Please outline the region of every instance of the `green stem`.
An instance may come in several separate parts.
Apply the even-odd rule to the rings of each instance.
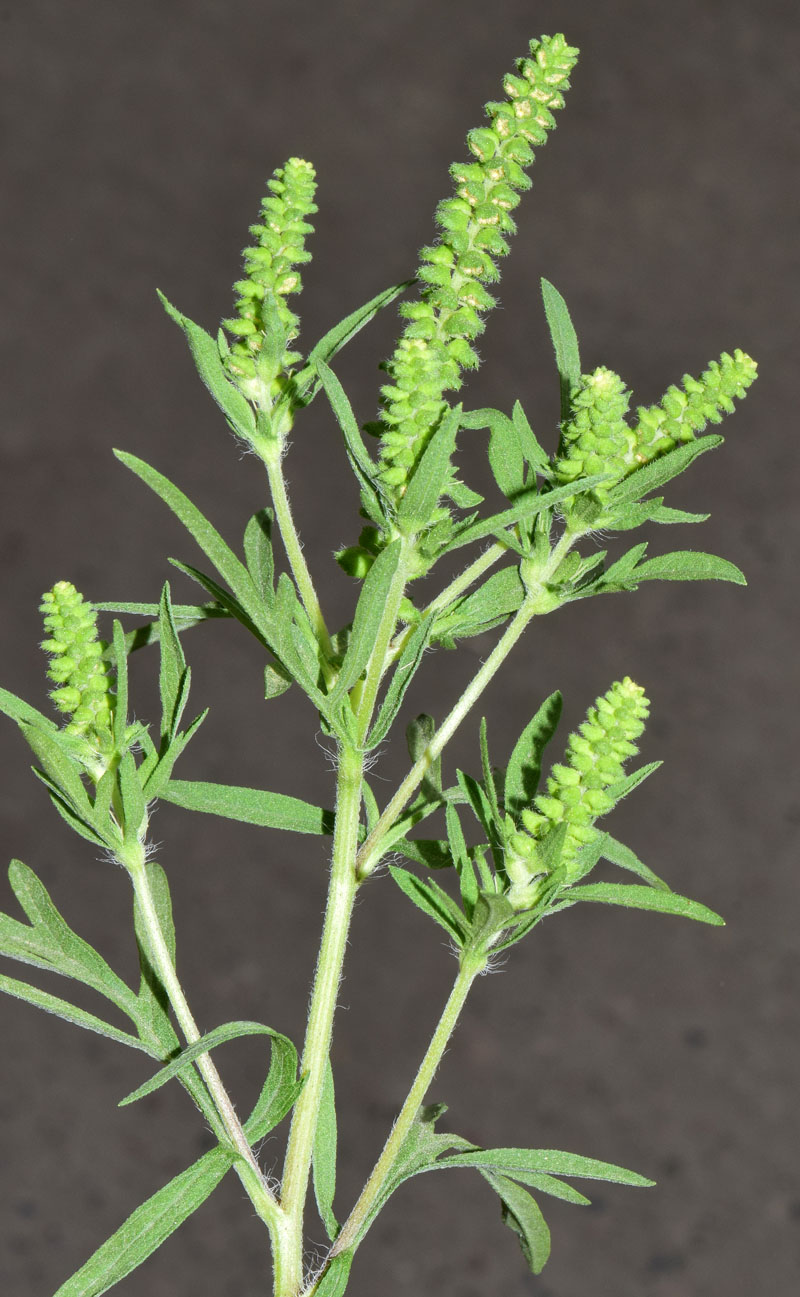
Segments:
[[[215,1065],[209,1054],[202,1054],[195,1061],[212,1098],[225,1134],[238,1155],[234,1165],[258,1214],[273,1233],[280,1210],[279,1204],[267,1185]],[[144,860],[144,850],[140,847],[135,859],[120,859],[129,872],[147,933],[157,972],[187,1043],[194,1044],[201,1035],[184,994],[164,936],[148,880]]]
[[[303,1220],[323,1079],[330,1048],[333,1021],[357,884],[354,862],[357,849],[363,767],[363,755],[343,747],[340,752],[336,812],[330,883],[322,938],[312,993],[301,1068],[306,1080],[293,1113],[282,1182],[281,1203],[287,1224],[279,1240],[281,1272],[276,1268],[274,1297],[294,1297],[302,1288]]]
[[[295,582],[326,661],[322,668],[328,675],[332,653],[332,645],[309,569],[305,559],[292,514],[282,467],[280,449],[269,452],[260,452],[266,468],[277,522]]]
[[[565,532],[538,574],[536,583],[530,583],[523,602],[489,656],[441,725],[421,756],[411,768],[360,848],[356,862],[358,877],[362,879],[372,872],[381,859],[383,839],[469,711],[474,705],[537,612],[549,611],[546,584],[578,537]]]
[[[508,552],[508,548],[501,542],[495,542],[481,554],[461,573],[455,578],[427,605],[419,612],[419,620],[423,619],[431,613],[447,607],[452,603],[491,566],[501,557]],[[405,628],[390,647],[391,659],[395,660],[399,656],[416,627],[412,625]]]
[[[331,1257],[354,1246],[359,1242],[390,1176],[400,1150],[411,1129],[439,1066],[475,978],[486,967],[486,955],[473,953],[464,956],[456,980],[410,1090],[379,1158],[360,1196],[331,1249]]]

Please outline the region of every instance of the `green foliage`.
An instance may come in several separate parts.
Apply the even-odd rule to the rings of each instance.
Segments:
[[[577,599],[632,590],[651,580],[746,582],[733,562],[683,548],[649,557],[646,539],[612,552],[613,532],[704,521],[654,494],[723,439],[704,430],[730,413],[756,377],[755,363],[738,348],[630,416],[630,393],[614,370],[602,364],[583,374],[575,325],[560,291],[542,279],[543,305],[555,355],[561,427],[557,446],[543,446],[518,399],[505,410],[451,405],[447,397],[479,362],[475,345],[487,313],[534,152],[555,124],[578,52],[559,35],[535,41],[467,141],[472,161],[450,168],[456,192],[437,208],[438,241],[421,252],[419,299],[401,306],[404,330],[388,362],[378,421],[361,426],[332,362],[343,346],[414,281],[389,287],[331,327],[303,360],[294,348],[300,324],[288,301],[299,289],[315,195],[315,168],[295,157],[273,174],[235,292],[235,313],[214,336],[161,299],[184,334],[200,377],[235,432],[265,468],[272,498],[247,521],[239,553],[176,484],[133,454],[115,453],[176,516],[201,551],[203,568],[172,558],[174,569],[203,589],[203,603],[175,604],[166,582],[157,601],[90,603],[66,580],[43,596],[52,699],[64,725],[2,688],[0,710],[21,729],[53,806],[75,832],[124,869],[133,889],[133,932],[140,960],[135,991],[65,922],[36,874],[16,860],[8,877],[27,921],[0,913],[0,956],[82,983],[127,1019],[126,1029],[41,988],[2,974],[1,991],[148,1055],[158,1071],[120,1102],[127,1105],[175,1079],[196,1106],[218,1145],[143,1203],[58,1292],[57,1297],[94,1297],[128,1276],[202,1203],[233,1168],[270,1236],[275,1262],[275,1297],[343,1297],[357,1247],[393,1192],[411,1176],[434,1170],[470,1169],[490,1185],[533,1273],[542,1271],[551,1245],[539,1197],[586,1204],[573,1176],[642,1187],[652,1182],[612,1164],[551,1149],[483,1148],[435,1128],[445,1105],[424,1102],[475,977],[547,918],[587,901],[723,924],[713,909],[679,894],[598,822],[657,768],[657,761],[626,771],[648,714],[645,692],[626,676],[599,697],[543,780],[545,756],[561,716],[561,694],[553,692],[524,724],[504,767],[494,764],[486,719],[478,731],[479,775],[444,772],[443,752],[532,620]],[[189,811],[264,828],[331,837],[330,887],[301,1063],[289,1037],[257,1022],[236,1020],[201,1033],[180,983],[168,873],[151,858],[150,818],[158,798]],[[386,1144],[354,1207],[341,1221],[334,1211],[339,1137],[331,1057],[334,1014],[358,889],[393,855],[386,872],[405,896],[445,934],[458,964],[455,983]],[[191,679],[183,635],[219,623],[248,630],[262,655],[254,714],[294,684],[312,705],[312,725],[335,747],[335,811],[271,789],[175,778],[175,765],[207,713],[186,721]],[[294,418],[323,390],[356,482],[363,524],[357,541],[334,556],[358,585],[343,626],[330,627],[292,515],[282,467]],[[497,632],[462,693],[440,716],[406,714],[407,698],[428,651]],[[269,1068],[253,1112],[242,1121],[217,1069],[216,1046],[243,1035],[269,1035]],[[158,644],[158,724],[130,722],[128,655]],[[383,807],[364,775],[398,725],[405,730],[411,768]],[[331,1247],[313,1274],[303,1274],[304,1212],[310,1183]],[[280,1186],[261,1172],[259,1143],[291,1111],[292,1117]],[[501,508],[455,476],[457,452],[484,452]],[[603,860],[629,881],[586,881]],[[414,837],[418,824],[437,814],[441,837]],[[436,585],[436,562],[453,557],[451,576]],[[442,870],[443,884],[395,862],[402,857],[421,871]],[[99,638],[98,613],[115,613],[106,635]],[[290,760],[296,743],[270,734]],[[599,530],[611,537],[608,552],[595,544]],[[264,898],[281,900],[265,874]]]

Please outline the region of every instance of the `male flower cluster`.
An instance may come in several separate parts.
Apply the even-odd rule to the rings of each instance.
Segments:
[[[70,582],[60,581],[42,597],[40,609],[44,616],[44,627],[49,636],[41,645],[51,656],[47,674],[57,686],[50,695],[58,710],[70,717],[66,732],[77,737],[93,755],[110,753],[113,745],[111,729],[115,698],[110,669],[103,657],[105,645],[98,637],[96,612]]]
[[[511,884],[507,898],[518,908],[525,908],[534,902],[544,873],[540,855],[540,843],[547,833],[561,824],[567,824],[561,860],[567,885],[580,875],[579,851],[593,839],[595,821],[610,811],[616,803],[614,787],[624,776],[623,763],[638,751],[634,741],[641,735],[650,708],[642,687],[626,676],[595,701],[578,731],[570,735],[564,764],[555,764],[547,783],[547,792],[536,797],[532,808],[521,811],[521,827],[510,834],[506,844],[505,868]]]
[[[596,496],[602,501],[612,486],[633,471],[682,444],[690,441],[710,423],[718,423],[734,409],[733,398],[742,398],[757,375],[757,364],[739,348],[733,354],[723,353],[718,361],[713,361],[699,379],[685,374],[681,386],[671,385],[660,403],[636,409],[637,422],[633,427],[625,420],[631,395],[617,374],[602,367],[583,377],[571,397],[572,417],[563,425],[560,453],[554,464],[554,478],[557,484],[567,484],[585,476],[601,473],[608,475],[608,481],[595,489]]]
[[[419,276],[425,285],[419,300],[399,308],[408,323],[393,355],[383,366],[391,380],[382,389],[380,458],[382,483],[400,500],[430,436],[445,409],[444,392],[460,387],[460,370],[478,367],[478,356],[471,344],[484,328],[480,315],[495,303],[484,285],[500,278],[495,259],[510,251],[506,236],[516,229],[511,212],[519,202],[518,193],[532,184],[523,169],[534,161],[532,146],[542,144],[555,124],[554,111],[560,108],[578,52],[558,35],[530,43],[530,57],[517,60],[518,75],[508,75],[504,81],[505,100],[486,105],[489,125],[472,131],[466,141],[475,161],[450,168],[457,192],[438,207],[437,220],[442,236],[436,245],[422,249]]]
[[[284,167],[276,169],[268,183],[269,194],[261,201],[261,221],[249,228],[257,244],[243,250],[245,277],[233,285],[238,295],[235,305],[237,316],[224,321],[224,328],[235,338],[226,361],[228,372],[243,392],[257,402],[274,394],[273,385],[281,374],[300,358],[298,353],[286,349],[299,333],[299,318],[290,310],[286,298],[302,289],[302,281],[295,267],[312,259],[305,247],[306,236],[314,230],[306,218],[318,210],[313,200],[316,190],[315,170],[311,163],[299,158],[290,158]],[[276,323],[282,335],[282,344],[277,355],[269,354],[264,342],[275,332]]]

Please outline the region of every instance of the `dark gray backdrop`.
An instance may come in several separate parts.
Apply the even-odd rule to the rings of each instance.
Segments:
[[[583,52],[558,130],[540,156],[482,350],[486,365],[468,391],[472,405],[524,403],[543,440],[554,438],[558,395],[537,289],[545,273],[569,298],[587,366],[614,366],[645,403],[728,347],[743,346],[761,361],[761,380],[727,429],[729,443],[669,490],[672,504],[713,511],[703,530],[654,535],[653,543],[720,550],[747,570],[751,588],[652,585],[633,595],[573,606],[531,630],[485,701],[499,758],[545,693],[561,686],[570,724],[611,680],[627,672],[646,685],[654,706],[643,754],[666,765],[615,817],[615,830],[678,889],[712,903],[729,919],[725,930],[589,906],[567,914],[513,953],[502,973],[482,980],[430,1097],[448,1100],[450,1127],[480,1142],[557,1146],[634,1166],[660,1182],[647,1193],[601,1186],[591,1210],[550,1205],[555,1256],[539,1281],[529,1277],[480,1177],[424,1177],[404,1188],[361,1250],[353,1293],[653,1297],[787,1297],[797,1289],[800,1219],[795,1102],[798,1054],[796,691],[796,432],[791,400],[797,349],[797,15],[794,0],[673,0],[669,5],[571,0],[269,2],[32,0],[1,5],[6,126],[0,283],[4,295],[2,683],[41,705],[45,698],[37,598],[55,579],[70,578],[92,598],[156,598],[170,553],[194,562],[194,548],[165,509],[110,457],[114,444],[138,453],[178,480],[233,540],[266,495],[256,463],[238,452],[153,293],[156,285],[207,327],[227,313],[241,248],[270,170],[294,153],[318,165],[320,214],[302,307],[306,345],[338,317],[412,270],[465,134],[530,36],[561,29]],[[206,1135],[175,1085],[127,1111],[114,1104],[148,1072],[138,1056],[10,1000],[3,1011],[1,1280],[9,1297],[46,1297],[135,1206],[207,1147]],[[164,805],[153,825],[175,893],[181,973],[203,1028],[240,1016],[259,1018],[300,1039],[323,898],[326,844],[198,819]],[[450,979],[453,965],[436,932],[384,879],[365,889],[356,916],[335,1052],[340,1102],[343,1210],[369,1168],[409,1081]],[[213,708],[181,774],[270,787],[330,802],[332,775],[308,709],[292,694],[267,706],[259,700],[259,651],[234,626],[218,625],[187,635],[196,706]],[[61,828],[12,725],[2,725],[2,849],[37,868],[70,921],[124,973],[134,976],[127,881]],[[266,1292],[264,1237],[234,1177],[121,1291],[130,1297],[234,1296]],[[353,589],[329,555],[357,534],[356,503],[333,425],[320,400],[298,430],[288,468],[304,539],[333,622],[346,619]],[[374,415],[379,361],[397,334],[392,310],[344,354],[338,368],[362,419]],[[490,644],[470,640],[460,654],[432,657],[409,707],[442,715]],[[219,1061],[244,1112],[263,1076],[264,1048],[250,1041],[228,1045]],[[143,654],[132,669],[139,716],[152,715],[154,658]],[[386,796],[404,761],[397,740],[377,773]],[[474,766],[474,725],[453,747]],[[282,1142],[276,1136],[263,1153],[277,1169]],[[195,595],[173,571],[177,597]]]

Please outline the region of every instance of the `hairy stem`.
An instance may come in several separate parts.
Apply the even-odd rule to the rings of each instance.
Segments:
[[[212,1097],[225,1134],[238,1155],[235,1168],[260,1217],[272,1232],[280,1209],[276,1199],[268,1187],[216,1067],[209,1054],[202,1054],[195,1061]],[[167,946],[152,895],[144,863],[144,852],[140,847],[138,859],[122,861],[130,874],[155,961],[157,972],[187,1043],[194,1044],[201,1035],[185,996]]]
[[[331,1249],[331,1257],[356,1245],[370,1223],[370,1218],[390,1176],[400,1150],[411,1128],[439,1066],[475,978],[486,966],[486,956],[482,954],[464,955],[456,980],[415,1078],[381,1154],[358,1200]]]
[[[309,569],[305,559],[291,509],[283,473],[280,450],[262,454],[268,477],[276,519],[286,553],[302,602],[321,647],[324,659],[322,668],[326,678],[331,671],[330,662],[332,655],[331,641]]]
[[[382,840],[391,828],[437,758],[491,680],[534,616],[546,609],[541,600],[546,583],[579,536],[565,532],[538,575],[538,581],[531,585],[521,605],[487,659],[436,732],[424,751],[403,780],[359,850],[356,865],[359,878],[363,879],[378,865],[382,854]]]
[[[363,758],[359,753],[343,748],[340,753],[335,825],[330,882],[326,912],[308,1019],[301,1069],[306,1080],[293,1113],[282,1181],[281,1202],[288,1224],[280,1242],[282,1254],[282,1274],[276,1272],[275,1297],[293,1297],[302,1287],[303,1220],[324,1072],[329,1053],[333,1021],[357,884],[354,864],[358,838]]]

